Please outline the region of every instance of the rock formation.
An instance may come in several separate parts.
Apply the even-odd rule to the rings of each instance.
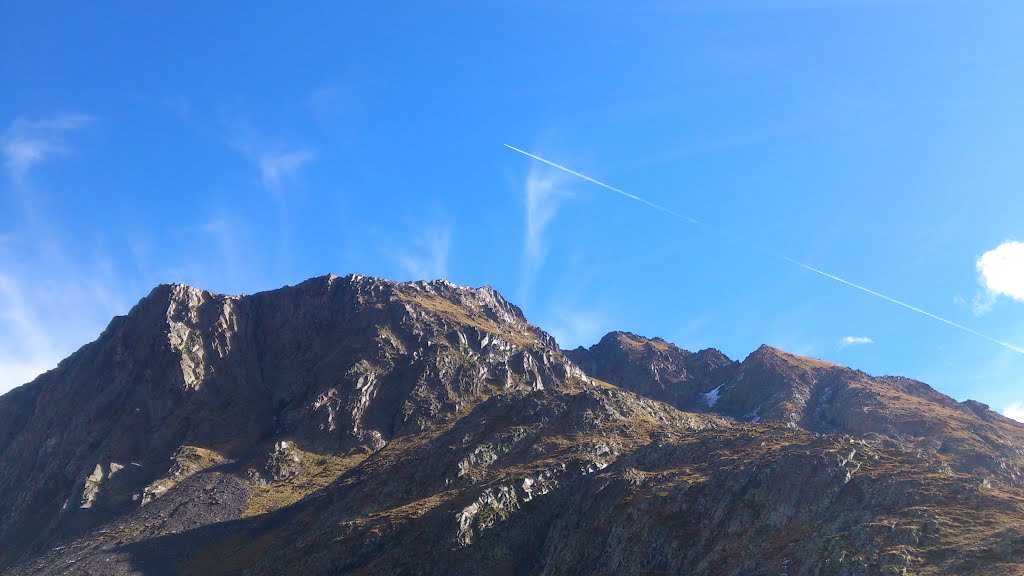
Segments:
[[[0,398],[0,571],[6,574],[624,574],[1015,574],[1024,572],[1024,427],[974,402],[958,403],[917,381],[868,374],[763,346],[740,363],[713,349],[692,353],[660,340],[615,331],[591,348],[563,353],[549,335],[528,323],[520,310],[489,288],[470,289],[443,281],[402,283],[358,276],[328,276],[252,296],[223,296],[181,285],[161,286],[55,369]]]

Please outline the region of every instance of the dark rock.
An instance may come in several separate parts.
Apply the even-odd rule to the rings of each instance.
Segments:
[[[1024,427],[971,402],[959,403],[910,378],[879,377],[764,346],[739,363],[712,349],[691,353],[660,339],[613,331],[592,348],[562,352],[551,337],[528,323],[520,310],[489,288],[471,289],[442,281],[401,284],[373,278],[328,276],[253,296],[222,296],[180,285],[158,287],[126,316],[114,319],[100,337],[31,383],[0,397],[0,569],[6,574],[713,574],[1008,574],[1024,572]]]

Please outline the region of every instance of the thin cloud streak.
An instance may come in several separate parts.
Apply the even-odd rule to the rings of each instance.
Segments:
[[[283,201],[282,189],[288,182],[296,177],[301,169],[316,159],[317,155],[315,150],[306,146],[283,145],[279,142],[269,141],[247,129],[239,129],[227,142],[229,146],[242,154],[259,173],[259,182],[266,189]]]
[[[941,317],[906,303],[841,278],[787,257],[786,260],[815,273],[842,283],[856,289],[875,296],[956,328],[994,343],[1024,355],[1024,348],[1015,345],[986,335],[965,326]]]
[[[44,330],[39,327],[38,322],[26,301],[23,291],[12,277],[0,275],[0,320],[12,328],[11,333],[12,339],[16,336],[21,346],[35,353],[49,353],[52,348]]]
[[[261,182],[269,189],[278,189],[282,181],[297,172],[297,170],[314,159],[316,154],[311,150],[306,148],[300,148],[293,150],[275,153],[265,153],[258,156],[257,162],[261,175]]]
[[[543,237],[544,231],[557,213],[561,199],[570,195],[560,188],[561,180],[552,174],[542,174],[538,171],[531,169],[527,179],[525,190],[527,215],[524,247],[526,259],[529,267],[534,268],[540,265],[544,258],[546,250]]]
[[[414,240],[417,253],[403,252],[396,255],[397,262],[413,280],[429,280],[446,278],[448,274],[448,263],[452,242],[452,236],[450,227],[444,226],[433,226],[427,230],[419,237]]]
[[[521,275],[521,296],[525,300],[537,271],[542,266],[547,254],[547,248],[544,236],[549,225],[557,214],[562,199],[572,196],[570,192],[565,188],[564,177],[559,173],[551,171],[542,171],[531,167],[524,188],[524,195],[526,214]]]
[[[562,310],[557,313],[556,319],[544,323],[549,332],[563,350],[569,349],[576,346],[587,346],[597,342],[601,335],[605,333],[604,327],[607,323],[605,316],[592,311]]]
[[[813,267],[781,254],[775,254],[780,258],[807,270],[918,313],[983,339],[1019,353],[1024,354],[1024,348],[986,335],[970,328],[878,292]],[[519,153],[612,191],[665,213],[697,225],[698,221],[667,208],[644,199],[545,159],[507,144],[503,145]],[[717,231],[705,224],[706,229]],[[758,248],[759,251],[768,252],[762,248]]]
[[[56,366],[59,361],[96,336],[115,314],[124,313],[128,305],[129,282],[117,274],[112,260],[99,239],[90,257],[81,237],[74,238],[74,248],[61,228],[53,224],[35,200],[36,190],[30,177],[40,164],[74,152],[67,136],[93,122],[93,117],[83,114],[57,114],[38,120],[15,119],[0,135],[0,150],[11,185],[10,189],[21,201],[14,210],[16,231],[0,235],[0,393],[30,381],[43,372]]]
[[[699,221],[681,214],[673,210],[646,200],[617,188],[545,159],[510,145],[504,144],[505,147],[577,177],[597,185],[621,195],[644,204],[650,207],[695,224]]]
[[[847,336],[840,340],[839,345],[840,349],[858,345],[874,344],[874,340],[869,337]]]
[[[65,134],[83,127],[92,121],[92,117],[84,114],[65,114],[35,121],[18,118],[6,129],[0,142],[7,170],[13,179],[19,180],[36,164],[41,162],[56,154],[67,152],[64,140]]]
[[[25,273],[0,275],[0,394],[19,385],[29,382],[42,373],[55,367],[58,362],[86,342],[91,341],[112,315],[125,312],[124,297],[100,275],[85,275],[65,270],[61,278],[75,277],[73,286],[57,285],[48,279],[27,277]]]

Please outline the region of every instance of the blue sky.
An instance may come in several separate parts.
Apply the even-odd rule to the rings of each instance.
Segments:
[[[772,255],[783,254],[1004,341],[1024,345],[1024,153],[1024,5],[1014,2],[741,2],[591,3],[450,3],[431,11],[426,3],[281,5],[141,8],[135,4],[4,3],[0,10],[0,125],[0,391],[26,381],[98,335],[112,315],[124,313],[157,283],[183,282],[230,294],[270,289],[320,274],[356,272],[401,280],[446,277],[458,283],[495,286],[566,347],[588,345],[613,328],[657,335],[691,349],[716,347],[739,359],[764,342],[876,373],[914,376],[959,399],[976,398],[1001,411],[1024,400],[1024,355],[808,271]],[[705,223],[697,227],[511,152],[504,143],[525,149]]]

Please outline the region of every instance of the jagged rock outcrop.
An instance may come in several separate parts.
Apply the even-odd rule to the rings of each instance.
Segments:
[[[0,397],[0,571],[12,574],[599,574],[648,573],[736,575],[1013,574],[1024,571],[1024,428],[974,402],[958,403],[917,381],[864,373],[764,346],[739,363],[712,349],[691,353],[661,340],[616,331],[591,348],[566,352],[491,288],[465,288],[444,281],[401,283],[357,276],[324,276],[290,287],[249,296],[223,296],[180,285],[159,287],[93,342],[32,383]]]
[[[568,357],[578,364],[587,374],[648,397],[664,401],[680,409],[699,409],[700,396],[732,377],[738,365],[716,349],[708,349],[693,353],[682,349],[660,338],[649,339],[628,332],[611,332],[589,349],[581,347],[566,353]]]
[[[192,472],[168,472],[166,462],[186,447],[201,447],[221,461],[234,461],[272,437],[286,436],[301,441],[306,448],[334,453],[373,452],[397,435],[427,429],[497,392],[583,386],[587,377],[559,353],[550,336],[528,324],[520,311],[491,288],[471,289],[442,281],[400,284],[373,278],[324,276],[287,288],[244,297],[219,295],[182,285],[159,286],[124,317],[115,318],[101,336],[36,381],[0,398],[0,414],[5,414],[0,444],[0,561],[34,551],[54,540],[103,523],[142,502],[149,503]],[[110,462],[133,463],[133,473],[114,485],[105,480]]]
[[[658,338],[648,339],[634,334],[611,332],[590,350],[578,349],[568,354],[594,377],[650,397],[659,398],[685,410],[716,413],[746,422],[776,422],[791,427],[822,433],[855,435],[878,445],[893,445],[930,455],[933,469],[962,471],[1017,487],[1024,486],[1024,446],[1021,442],[1022,425],[993,412],[973,400],[960,403],[915,380],[899,377],[873,377],[860,371],[818,360],[791,354],[765,344],[737,364],[716,351],[686,352]],[[715,360],[701,365],[694,360],[701,356]]]

